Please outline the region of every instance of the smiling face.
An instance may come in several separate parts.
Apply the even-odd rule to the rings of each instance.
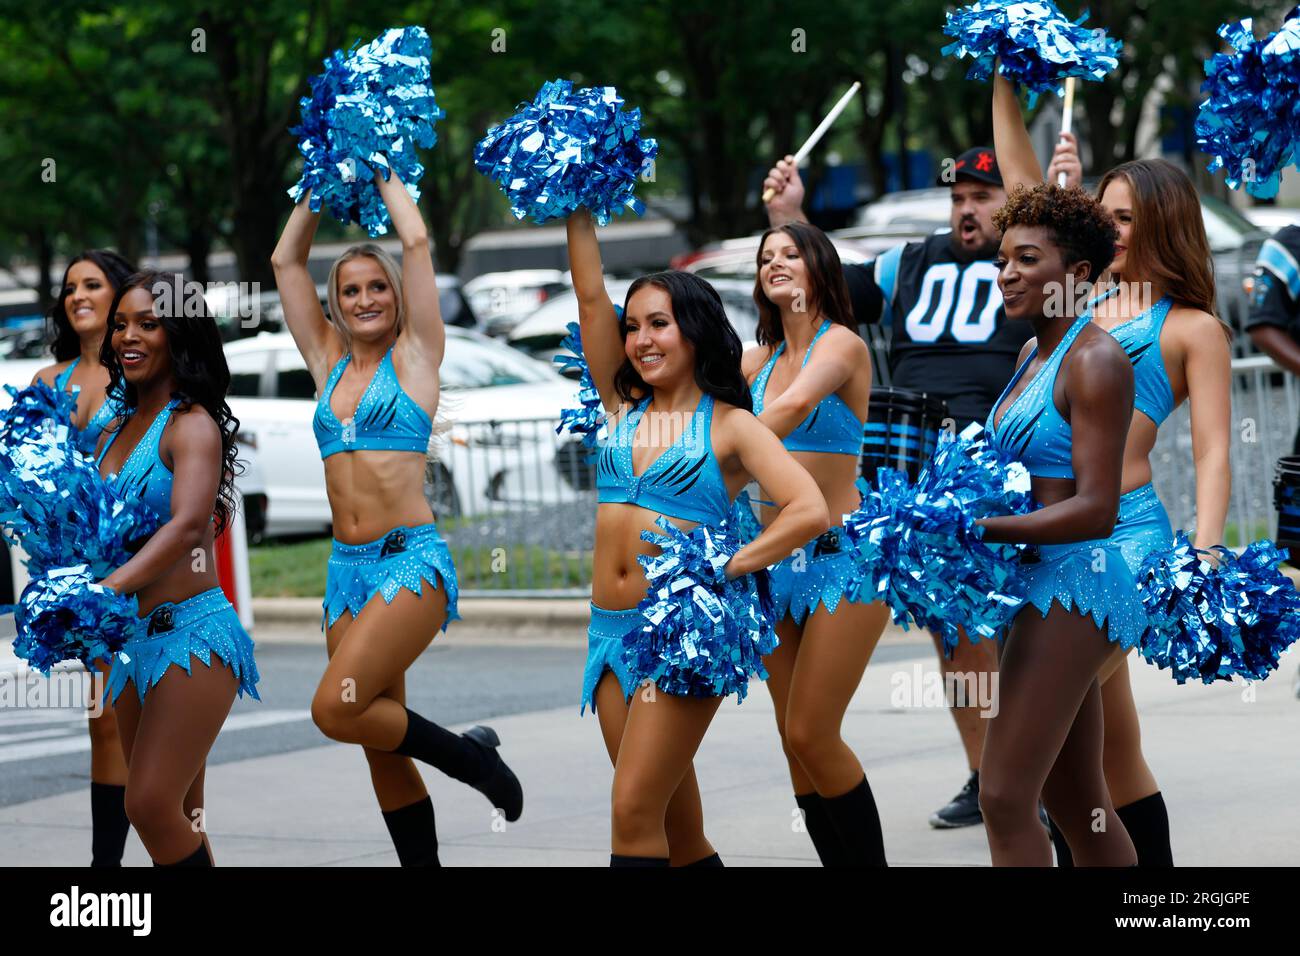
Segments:
[[[94,338],[96,346],[107,326],[108,317],[115,291],[102,270],[91,260],[83,260],[76,263],[69,269],[62,296],[64,310],[75,332],[81,339]]]
[[[353,337],[369,341],[380,339],[392,332],[397,322],[397,304],[396,295],[385,271],[375,259],[366,255],[362,255],[341,264],[338,270],[337,296],[342,319]]]
[[[1130,244],[1130,236],[1133,226],[1133,200],[1131,188],[1127,180],[1121,175],[1117,175],[1108,183],[1100,199],[1101,204],[1112,217],[1119,234],[1115,249],[1115,255],[1110,265],[1110,272],[1123,275],[1127,250]]]
[[[1006,201],[1005,190],[997,186],[972,180],[958,179],[951,187],[951,199],[950,224],[956,245],[964,252],[973,256],[993,254],[997,250],[998,234],[992,222],[993,215]]]
[[[810,291],[806,262],[793,238],[782,230],[776,230],[767,237],[760,251],[759,264],[759,280],[764,295],[781,310],[791,309],[798,305],[796,298],[801,295],[805,310],[811,306],[808,302]]]
[[[999,269],[998,286],[1002,293],[1006,314],[1009,319],[1033,319],[1045,314],[1047,299],[1053,295],[1060,296],[1065,283],[1067,270],[1059,246],[1054,242],[1048,229],[1041,226],[1012,226],[1003,237],[996,262]],[[1088,270],[1083,266],[1083,274]]]
[[[124,379],[138,388],[144,383],[154,381],[171,373],[172,367],[166,332],[154,310],[154,299],[146,288],[134,288],[123,294],[112,320],[111,347],[122,368]]]
[[[651,387],[662,387],[679,381],[682,376],[694,376],[695,360],[695,347],[682,333],[673,313],[671,296],[659,286],[648,284],[638,290],[627,302],[625,316],[625,353],[642,380]]]

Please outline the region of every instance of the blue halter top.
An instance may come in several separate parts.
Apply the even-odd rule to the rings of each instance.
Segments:
[[[83,454],[93,454],[100,435],[105,427],[124,412],[121,391],[109,394],[83,429],[74,430],[74,443]],[[61,373],[55,378],[55,389],[61,391],[65,390],[73,372],[81,360],[79,356]],[[80,396],[80,386],[78,386],[78,399]]]
[[[116,473],[104,476],[114,487],[114,491],[119,497],[141,500],[164,521],[170,517],[173,474],[162,461],[159,451],[161,435],[175,408],[181,403],[173,397],[159,413]],[[101,451],[95,464],[101,463],[108,450],[121,432],[121,427],[113,432]]]
[[[809,415],[782,441],[788,451],[859,455],[861,451],[864,423],[838,394],[831,394],[822,399]],[[762,413],[767,382],[778,358],[787,344],[782,340],[751,385],[755,416]],[[832,324],[828,319],[819,328],[805,354],[801,368],[806,366],[816,343]]]
[[[1069,349],[1082,330],[1091,320],[1091,313],[1086,311],[1073,324],[1028,385],[1013,401],[999,421],[997,414],[1007,396],[1019,381],[1038,352],[1037,346],[1018,369],[990,411],[985,428],[995,446],[1025,465],[1031,476],[1053,478],[1073,478],[1071,429],[1056,407],[1053,397],[1054,386],[1060,366]]]
[[[645,397],[623,416],[600,451],[597,463],[596,486],[599,503],[628,503],[670,517],[703,524],[715,524],[728,515],[730,501],[720,468],[712,449],[711,428],[714,399],[706,393],[678,439],[655,459],[641,475],[634,475],[632,456],[637,428],[651,400],[650,396]]]
[[[332,370],[318,402],[313,420],[313,428],[322,459],[337,453],[367,450],[396,450],[426,454],[432,430],[432,423],[426,412],[402,389],[392,362],[392,346],[384,356],[348,422],[340,422],[332,410],[330,403],[333,391],[351,358],[351,353],[344,355]]]
[[[1113,328],[1107,330],[1125,350],[1134,369],[1135,410],[1147,416],[1158,428],[1175,408],[1173,390],[1164,363],[1160,347],[1161,330],[1174,301],[1169,296],[1165,296],[1140,315]],[[1114,294],[1115,290],[1110,290],[1089,304],[1093,305]]]

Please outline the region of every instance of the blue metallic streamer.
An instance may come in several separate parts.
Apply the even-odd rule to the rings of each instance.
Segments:
[[[1019,545],[984,542],[978,519],[995,515],[1024,514],[1032,507],[1028,471],[983,439],[981,427],[974,424],[956,438],[941,441],[914,485],[900,471],[880,467],[875,488],[858,479],[863,501],[859,508],[845,518],[845,530],[857,568],[845,591],[851,600],[887,602],[895,622],[907,629],[910,622],[943,635],[949,653],[957,646],[959,625],[973,642],[998,636],[1023,605],[1026,592],[1018,570]]]
[[[1281,29],[1260,40],[1254,39],[1251,19],[1221,25],[1217,32],[1234,50],[1230,53],[1218,53],[1205,62],[1206,78],[1201,88],[1208,98],[1201,104],[1195,123],[1198,148],[1214,157],[1207,167],[1211,173],[1224,168],[1226,184],[1235,189],[1243,185],[1252,196],[1269,199],[1277,195],[1282,169],[1295,163],[1300,130],[1300,17],[1293,9]]]
[[[570,432],[581,436],[584,447],[588,449],[589,458],[594,457],[597,445],[607,437],[605,425],[607,417],[590,371],[583,349],[579,323],[569,322],[566,327],[569,333],[561,342],[561,348],[569,350],[569,354],[558,354],[552,358],[562,372],[575,368],[581,371],[578,394],[579,407],[561,409],[561,422],[555,429],[557,434],[566,429]]]
[[[975,59],[966,77],[981,80],[990,78],[997,60],[999,73],[1030,90],[1030,107],[1039,93],[1048,92],[1064,95],[1063,80],[1071,76],[1098,81],[1117,68],[1122,42],[1108,37],[1104,30],[1083,28],[1087,13],[1072,22],[1049,0],[980,0],[949,13],[942,31],[956,40],[942,48],[941,54]]]
[[[31,580],[24,589],[17,605],[13,607],[17,632],[14,642],[15,653],[43,674],[48,674],[51,667],[66,660],[79,660],[85,663],[102,658],[120,649],[138,625],[138,606],[135,596],[123,597],[111,589],[97,584],[91,569],[84,565],[53,569]]]
[[[302,175],[288,193],[297,202],[310,189],[310,208],[316,213],[323,207],[340,222],[362,224],[372,238],[386,233],[392,220],[372,177],[377,170],[385,179],[394,171],[414,201],[421,195],[418,184],[425,171],[414,149],[436,144],[435,122],[446,115],[436,103],[430,77],[431,42],[424,28],[390,29],[362,47],[356,44],[346,53],[339,49],[324,60],[325,71],[310,79],[311,95],[300,99],[302,123],[290,129],[304,158]]]
[[[1217,567],[1206,559],[1207,553],[1194,548],[1185,532],[1179,531],[1171,548],[1148,555],[1139,571],[1139,588],[1149,624],[1138,647],[1142,657],[1162,670],[1168,668],[1178,684],[1197,679],[1207,684],[1239,676],[1248,680],[1263,680],[1276,669],[1280,655],[1300,637],[1300,593],[1277,565],[1287,557],[1269,540],[1254,541],[1239,556],[1223,546],[1212,549],[1218,561]]]
[[[514,116],[488,130],[473,152],[476,168],[497,183],[509,199],[514,217],[541,223],[566,216],[585,206],[601,226],[629,207],[640,216],[645,207],[633,194],[637,178],[648,168],[659,150],[656,140],[640,137],[641,110],[623,111],[623,101],[613,86],[575,89],[568,80],[546,81],[531,103],[522,103]]]
[[[745,698],[751,676],[768,677],[761,659],[778,645],[765,571],[728,580],[724,570],[729,560],[743,545],[733,528],[740,515],[734,510],[716,526],[700,525],[685,533],[660,516],[656,522],[664,533],[642,532],[641,539],[661,547],[658,555],[637,555],[649,584],[646,596],[637,607],[648,623],[624,638],[624,661],[636,685],[649,678],[663,693],[694,696],[725,696],[735,693],[739,702]]]

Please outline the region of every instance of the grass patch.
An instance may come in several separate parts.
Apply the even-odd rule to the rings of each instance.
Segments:
[[[325,591],[326,567],[332,545],[332,538],[324,537],[315,539],[281,542],[276,541],[250,547],[249,551],[251,586],[253,597],[322,597]]]

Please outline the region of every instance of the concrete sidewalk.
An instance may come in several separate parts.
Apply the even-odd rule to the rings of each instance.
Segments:
[[[1296,865],[1300,860],[1300,762],[1295,759],[1300,710],[1292,684],[1300,654],[1292,652],[1271,679],[1259,685],[1176,686],[1164,671],[1131,662],[1143,726],[1145,752],[1170,805],[1176,861],[1182,865]],[[447,865],[605,866],[608,861],[609,791],[612,774],[594,717],[578,718],[576,706],[490,720],[504,741],[503,752],[526,786],[526,808],[522,820],[505,827],[479,795],[427,768],[424,773],[437,808],[442,856]],[[286,866],[396,865],[372,792],[360,748],[326,743],[318,748],[214,766],[207,775],[208,824],[218,861],[225,866]],[[966,775],[956,733],[944,707],[893,707],[890,694],[937,669],[920,637],[893,634],[890,641],[917,641],[916,660],[871,665],[845,720],[845,736],[865,764],[881,811],[890,861],[897,865],[987,865],[989,856],[982,826],[958,831],[931,831],[925,818],[959,788]],[[793,832],[794,806],[766,690],[755,681],[745,704],[724,703],[695,761],[705,804],[707,831],[728,865],[816,865],[806,834]],[[90,844],[88,792],[84,790],[0,809],[0,865],[85,865]],[[127,865],[149,864],[134,835],[128,847]],[[550,639],[574,640],[573,628],[553,625]],[[268,621],[267,631],[305,630]]]

